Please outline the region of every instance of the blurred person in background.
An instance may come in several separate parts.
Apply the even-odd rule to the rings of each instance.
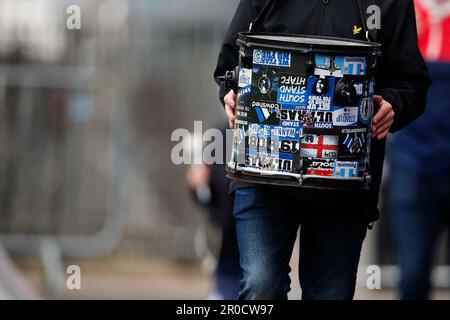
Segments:
[[[431,286],[430,278],[437,241],[444,226],[444,220],[449,218],[450,212],[450,53],[450,0],[415,0],[418,30],[419,46],[428,63],[428,67],[433,83],[428,96],[428,103],[425,113],[418,121],[396,135],[392,142],[391,163],[391,186],[390,191],[393,231],[401,269],[400,292],[401,299],[428,299]]]
[[[239,291],[239,283],[241,276],[241,270],[239,264],[239,255],[234,218],[232,214],[233,205],[233,201],[229,193],[230,180],[226,176],[225,165],[221,164],[210,165],[202,164],[200,165],[193,165],[188,169],[187,176],[187,180],[190,187],[194,194],[197,203],[208,209],[210,222],[215,225],[219,226],[222,234],[219,254],[216,269],[214,273],[215,283],[215,291],[208,298],[212,300],[237,300]],[[226,131],[224,127],[221,132],[226,142]]]

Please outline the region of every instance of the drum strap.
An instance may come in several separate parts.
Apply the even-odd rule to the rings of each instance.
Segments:
[[[369,7],[371,0],[357,0],[360,13],[363,23],[364,31],[365,29],[366,39],[369,41],[373,41],[373,42],[377,41],[377,29],[369,29],[367,24],[369,17],[367,12],[367,8]]]
[[[366,36],[367,41],[377,41],[377,29],[369,29],[367,24],[369,17],[367,12],[367,8],[369,7],[371,0],[357,0],[358,6]],[[268,0],[266,4],[263,8],[259,14],[252,22],[249,27],[249,32],[256,32],[261,31],[261,26],[269,11],[277,2],[279,0]]]
[[[269,11],[272,7],[279,0],[268,0],[266,4],[259,14],[252,22],[249,27],[249,32],[256,32],[261,31],[260,29],[264,20],[266,17]]]

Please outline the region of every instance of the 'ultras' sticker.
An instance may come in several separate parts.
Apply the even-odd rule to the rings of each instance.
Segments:
[[[339,177],[345,178],[358,177],[359,167],[359,162],[358,162],[337,161],[336,160],[334,171],[334,176]]]
[[[260,152],[254,149],[246,149],[246,162],[247,166],[248,166],[263,170],[278,171],[289,172],[293,170],[293,154],[284,154],[280,153],[276,155],[269,154],[264,152]]]
[[[316,66],[314,74],[320,76],[325,76],[342,77],[345,75],[365,75],[367,66],[366,59],[365,57],[355,57],[333,56],[324,55],[320,54],[316,54],[315,60]]]
[[[293,104],[297,106],[305,106],[307,102],[308,80],[308,76],[283,74],[279,76],[279,84],[277,98],[277,103],[289,104]]]
[[[306,175],[328,177],[332,177],[334,174],[335,160],[329,159],[305,159],[304,173],[306,173]]]
[[[239,88],[243,88],[249,86],[251,86],[252,82],[252,70],[250,69],[241,68],[239,71],[239,80],[238,84]]]
[[[336,126],[346,127],[349,126],[356,126],[358,121],[358,114],[359,108],[357,107],[340,107],[336,106],[334,107],[333,116],[333,125]]]
[[[322,135],[306,134],[302,140],[301,147],[301,157],[308,158],[314,158],[333,159],[337,158],[338,147],[339,137],[330,135]]]
[[[339,146],[339,157],[361,156],[366,154],[367,146],[367,128],[358,128],[356,129],[342,129],[341,132]]]
[[[272,66],[283,67],[291,67],[291,53],[286,52],[272,51],[267,50],[255,49],[253,53],[253,64],[260,65]]]
[[[280,122],[281,125],[287,127],[299,127],[315,129],[333,129],[333,113],[329,111],[318,111],[296,110],[284,109],[284,105],[281,111]]]

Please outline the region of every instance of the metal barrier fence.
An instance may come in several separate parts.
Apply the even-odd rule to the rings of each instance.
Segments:
[[[101,1],[70,1],[79,5],[82,11],[82,29],[77,31],[65,30],[51,41],[62,41],[55,48],[65,47],[51,62],[39,55],[23,54],[33,43],[31,34],[23,36],[18,49],[0,56],[0,194],[0,239],[10,251],[22,254],[39,253],[50,256],[88,257],[105,255],[115,251],[122,254],[194,259],[194,236],[202,218],[192,204],[184,179],[184,168],[173,166],[170,160],[170,133],[181,126],[190,130],[194,119],[203,119],[212,124],[220,117],[212,73],[219,44],[236,3],[213,5],[208,1],[209,11],[200,10],[206,2],[201,0],[192,2],[171,1],[172,7],[160,2],[107,0]],[[66,2],[46,0],[48,11],[40,14],[59,15],[39,31],[63,28]],[[8,2],[11,10],[11,2],[2,0],[0,6]],[[21,27],[31,33],[37,31]]]

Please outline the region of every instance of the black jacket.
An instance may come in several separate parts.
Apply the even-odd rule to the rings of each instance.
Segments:
[[[381,9],[381,28],[378,32],[376,41],[382,44],[382,56],[379,62],[379,70],[376,80],[376,93],[392,104],[395,112],[395,120],[390,132],[394,132],[406,126],[422,114],[425,108],[427,91],[431,83],[427,71],[426,66],[417,45],[417,33],[413,0],[372,0],[368,2],[378,5]],[[353,35],[354,26],[363,27],[363,21],[356,0],[279,0],[276,5],[272,7],[263,23],[263,30],[267,32],[330,36],[361,40],[365,40],[365,35],[363,31]],[[216,78],[222,75],[228,70],[233,70],[238,63],[238,48],[236,44],[238,32],[247,31],[251,22],[264,7],[266,0],[241,0],[239,6],[224,40],[214,75],[220,86],[220,98],[223,104],[223,98],[227,92],[223,84]],[[385,141],[372,141],[371,154],[371,173],[373,180],[369,192],[350,193],[346,198],[350,198],[367,208],[376,209],[382,172],[385,149]],[[345,196],[341,193],[318,191],[296,191],[288,190],[297,194],[308,194],[303,196],[315,199],[336,197],[334,203],[340,203]],[[246,186],[248,184],[233,183],[233,189]],[[371,219],[378,218],[376,210],[372,210]]]

